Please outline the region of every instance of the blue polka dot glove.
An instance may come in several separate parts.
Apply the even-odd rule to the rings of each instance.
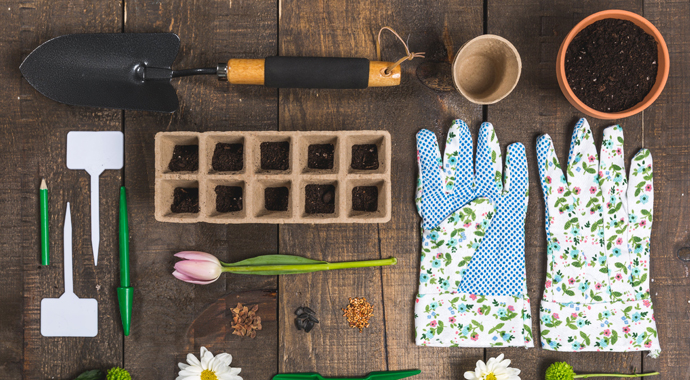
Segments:
[[[416,202],[422,219],[422,244],[419,294],[416,300],[415,311],[416,341],[417,345],[486,347],[501,346],[533,346],[530,325],[530,308],[525,283],[524,248],[524,222],[527,204],[528,178],[524,146],[518,143],[509,146],[503,187],[501,151],[492,124],[484,123],[480,130],[476,166],[474,170],[472,140],[467,124],[457,119],[450,128],[442,162],[435,134],[427,130],[421,130],[417,135],[419,174]]]
[[[544,294],[540,309],[541,342],[545,349],[564,351],[632,351],[649,350],[651,356],[656,357],[660,351],[649,288],[650,239],[653,207],[653,181],[652,158],[648,150],[642,149],[633,157],[629,180],[626,176],[623,149],[623,132],[620,126],[605,128],[601,150],[598,157],[589,124],[582,118],[576,125],[571,142],[566,178],[556,157],[551,139],[547,134],[538,138],[537,147],[540,178],[546,205],[547,273]]]

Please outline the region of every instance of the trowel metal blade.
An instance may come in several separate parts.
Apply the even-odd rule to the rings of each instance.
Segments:
[[[142,110],[171,113],[178,109],[178,101],[176,93],[169,80],[163,79],[144,81],[136,70],[146,67],[170,69],[179,50],[180,42],[179,37],[173,33],[108,33],[106,34],[73,34],[56,37],[42,44],[26,57],[20,68],[24,77],[34,88],[47,97],[58,102],[74,105],[133,110]]]

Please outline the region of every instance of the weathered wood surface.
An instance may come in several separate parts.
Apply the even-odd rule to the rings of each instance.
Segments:
[[[159,223],[154,220],[154,134],[159,131],[264,130],[277,128],[277,90],[258,87],[231,86],[217,81],[214,76],[185,78],[173,81],[178,91],[180,110],[170,116],[141,112],[126,112],[124,120],[126,165],[125,170],[125,184],[131,193],[129,199],[135,298],[132,332],[125,340],[124,363],[137,379],[174,379],[178,374],[177,362],[184,362],[190,346],[184,337],[193,321],[210,305],[225,294],[249,290],[277,289],[277,277],[225,275],[218,281],[208,286],[197,286],[180,282],[171,276],[175,251],[196,250],[213,253],[226,262],[234,262],[260,254],[277,252],[277,227],[272,225],[228,225]],[[164,2],[126,1],[126,19],[124,30],[128,32],[176,32],[181,40],[181,47],[174,68],[211,67],[232,57],[251,58],[276,55],[277,3],[261,1],[168,1]],[[252,355],[240,354],[249,338],[217,336],[218,339],[200,339],[192,351],[198,356],[200,346],[204,345],[214,353],[229,352],[234,356],[233,365],[243,368],[242,374],[248,379],[270,378],[277,370],[277,346],[254,351]],[[265,326],[262,335],[278,335],[274,322]],[[228,326],[216,326],[220,331]]]
[[[0,137],[6,148],[0,151],[0,211],[4,215],[0,230],[0,370],[2,379],[70,379],[83,369],[123,365],[138,379],[174,379],[178,363],[203,344],[214,352],[231,352],[245,379],[269,379],[276,372],[317,371],[329,376],[358,376],[374,370],[423,369],[418,379],[457,379],[477,361],[504,352],[523,373],[522,379],[542,379],[547,365],[566,359],[578,371],[661,371],[660,379],[690,379],[690,286],[687,263],[676,258],[677,249],[690,245],[686,224],[689,197],[690,131],[687,62],[690,58],[690,4],[657,0],[609,1],[410,1],[282,0],[275,2],[253,0],[149,2],[144,0],[55,2],[7,0],[0,7],[0,84],[5,95],[0,98]],[[475,135],[484,115],[495,125],[502,147],[518,141],[526,145],[531,183],[526,229],[526,261],[535,335],[538,343],[538,309],[545,269],[542,195],[538,185],[535,140],[542,132],[551,134],[560,159],[565,160],[573,126],[581,114],[567,104],[556,84],[554,61],[560,42],[573,25],[591,13],[608,8],[627,9],[646,16],[665,35],[671,55],[671,76],[664,92],[654,105],[640,115],[619,121],[624,129],[628,159],[642,146],[651,149],[655,163],[655,219],[652,242],[652,293],[663,352],[658,360],[639,354],[590,353],[560,354],[537,349],[451,349],[421,348],[414,346],[412,309],[417,286],[419,255],[419,220],[412,200],[416,173],[414,133],[422,128],[432,129],[442,140],[453,118],[465,119]],[[164,224],[153,220],[153,137],[160,130],[269,130],[385,129],[391,131],[393,147],[393,221],[379,225],[254,225],[237,226]],[[183,42],[175,67],[212,66],[229,58],[258,58],[278,54],[375,58],[374,40],[380,26],[389,25],[409,39],[411,51],[426,51],[427,59],[403,63],[403,82],[397,88],[358,90],[279,90],[256,87],[229,86],[210,77],[175,80],[182,108],[173,115],[97,110],[66,106],[50,101],[33,90],[19,75],[18,64],[38,44],[61,34],[83,32],[177,32]],[[436,91],[421,84],[416,69],[423,61],[448,62],[463,43],[484,31],[512,40],[523,59],[523,75],[514,93],[500,103],[483,108],[469,103],[454,91]],[[189,249],[211,252],[228,262],[264,253],[289,253],[332,261],[360,260],[394,256],[399,260],[395,267],[327,272],[280,278],[229,275],[214,284],[202,287],[182,283],[171,277],[174,252]],[[42,338],[39,331],[40,299],[62,293],[62,228],[66,201],[72,202],[76,294],[99,299],[99,336],[94,339]],[[101,178],[101,252],[97,268],[91,264],[87,173],[65,169],[65,134],[71,130],[123,130],[125,134],[125,170],[105,172]],[[117,186],[127,185],[130,211],[133,285],[136,292],[131,336],[122,337],[114,289],[118,285],[117,234]],[[264,300],[267,314],[275,310],[275,323],[269,319],[255,342],[229,334],[221,314],[238,292],[278,289],[277,301]],[[37,187],[42,176],[49,182],[51,206],[51,267],[39,267]],[[348,327],[340,309],[354,296],[364,296],[376,307],[370,328],[361,333]],[[309,335],[293,328],[294,310],[303,304],[312,307],[321,321]],[[392,36],[384,33],[383,59],[394,60],[405,52]],[[599,143],[603,128],[615,122],[589,119]]]
[[[643,358],[644,371],[658,370],[664,379],[690,379],[690,262],[680,260],[676,252],[681,248],[690,246],[690,236],[687,221],[690,214],[690,140],[690,99],[689,95],[690,79],[687,69],[690,56],[690,23],[686,22],[690,14],[689,2],[668,3],[664,1],[645,1],[644,14],[662,33],[668,45],[671,59],[671,69],[667,86],[657,102],[644,112],[644,146],[652,151],[654,162],[655,198],[653,232],[652,236],[651,287],[661,347],[664,351],[659,359]]]
[[[0,153],[2,165],[2,214],[4,219],[1,240],[2,301],[0,365],[3,378],[16,379],[72,378],[85,368],[103,367],[122,363],[122,335],[115,322],[118,315],[114,285],[117,247],[116,223],[118,190],[121,180],[121,171],[105,171],[100,179],[100,216],[101,220],[99,266],[94,266],[90,238],[89,176],[86,172],[69,170],[65,165],[67,132],[71,130],[121,130],[120,112],[68,107],[54,102],[40,95],[22,79],[18,67],[24,57],[39,44],[61,34],[79,32],[116,32],[120,30],[121,14],[119,3],[78,1],[70,3],[7,1],[1,5],[0,47],[2,102],[0,120],[4,147]],[[60,296],[64,291],[63,264],[63,230],[66,202],[70,202],[73,227],[73,249],[74,291],[80,297],[97,299],[99,306],[99,335],[95,338],[45,338],[40,335],[40,303],[42,298]],[[50,210],[50,267],[40,267],[38,188],[42,177],[46,179],[49,188]]]
[[[465,367],[483,358],[483,350],[432,349],[415,347],[413,339],[413,303],[417,288],[419,245],[418,222],[413,202],[416,172],[414,135],[422,126],[440,132],[456,117],[479,123],[482,107],[471,105],[456,92],[438,93],[422,85],[417,79],[415,69],[422,60],[403,63],[403,78],[400,87],[346,91],[322,90],[280,90],[280,130],[311,129],[388,129],[392,136],[392,221],[382,225],[280,226],[280,253],[297,253],[320,259],[338,261],[396,257],[399,261],[395,267],[315,274],[280,280],[281,337],[279,362],[281,372],[315,371],[327,376],[362,376],[371,371],[419,368],[424,372],[418,378],[460,378]],[[385,1],[367,2],[301,0],[281,2],[280,55],[348,56],[375,58],[375,40],[380,27],[388,25],[408,39],[411,51],[425,51],[430,59],[447,61],[462,43],[482,31],[482,3],[477,1]],[[375,314],[368,329],[361,333],[349,327],[340,310],[348,305],[348,297],[363,297],[374,306]],[[316,310],[322,322],[308,335],[296,330],[292,325],[294,309],[301,305],[308,305]],[[395,61],[406,52],[393,36],[384,32],[382,42],[383,60]]]

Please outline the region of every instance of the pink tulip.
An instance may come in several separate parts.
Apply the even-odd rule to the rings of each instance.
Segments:
[[[222,268],[219,260],[214,256],[208,253],[192,251],[183,251],[173,255],[184,260],[177,262],[174,267],[175,271],[171,274],[178,279],[189,283],[205,285],[216,281],[220,276],[222,272]]]

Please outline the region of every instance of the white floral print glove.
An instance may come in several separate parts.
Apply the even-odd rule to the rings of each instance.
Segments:
[[[533,346],[531,335],[529,301],[525,286],[524,253],[524,223],[527,201],[527,168],[524,146],[515,143],[508,147],[505,176],[505,190],[501,178],[501,152],[493,127],[488,122],[482,125],[478,150],[475,181],[472,159],[472,139],[467,125],[460,120],[455,120],[449,131],[442,163],[435,134],[427,130],[421,130],[417,135],[419,174],[416,203],[422,219],[422,246],[419,293],[416,301],[415,316],[416,341],[417,345],[486,347],[499,346]],[[476,199],[463,207],[470,199]]]
[[[632,351],[649,350],[652,357],[658,357],[660,350],[649,288],[650,239],[653,211],[653,181],[652,158],[649,150],[641,149],[632,160],[629,182],[626,177],[624,160],[622,127],[616,125],[605,129],[600,155],[597,154],[590,127],[584,118],[577,123],[572,137],[566,177],[561,169],[550,137],[546,134],[538,138],[537,147],[539,172],[546,205],[547,271],[544,295],[540,308],[541,342],[544,349],[563,351]]]

